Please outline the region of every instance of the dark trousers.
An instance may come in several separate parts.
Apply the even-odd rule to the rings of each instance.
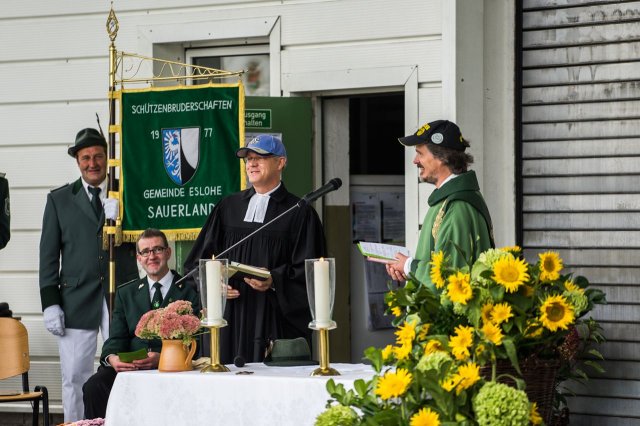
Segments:
[[[101,365],[95,374],[91,376],[83,386],[83,393],[84,411],[85,419],[104,418],[106,414],[107,402],[117,374],[115,369]]]

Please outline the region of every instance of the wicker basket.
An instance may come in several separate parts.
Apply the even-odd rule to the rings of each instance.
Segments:
[[[520,361],[520,369],[522,373],[522,378],[526,384],[525,391],[530,401],[537,403],[539,414],[547,425],[552,425],[554,396],[557,384],[557,375],[560,365],[560,360],[543,360],[536,357],[530,357]],[[497,366],[497,375],[509,374],[515,377],[520,377],[509,361],[503,360],[499,360]],[[481,375],[486,379],[490,379],[491,375],[491,365],[487,365],[481,368]],[[513,380],[507,377],[501,377],[499,381],[506,384],[513,385]]]

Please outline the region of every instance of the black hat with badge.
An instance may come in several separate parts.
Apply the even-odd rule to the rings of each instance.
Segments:
[[[68,154],[75,158],[78,151],[84,148],[95,146],[103,146],[106,150],[107,144],[105,139],[96,129],[90,128],[86,128],[81,130],[77,133],[74,145],[68,148]]]
[[[419,128],[415,134],[409,135],[398,139],[400,143],[406,146],[413,146],[421,144],[430,144],[439,146],[457,151],[463,152],[469,146],[468,142],[464,139],[458,126],[453,122],[446,120],[437,120],[426,124]]]

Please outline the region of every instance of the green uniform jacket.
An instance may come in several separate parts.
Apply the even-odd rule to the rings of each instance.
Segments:
[[[435,289],[430,278],[430,265],[431,253],[442,250],[450,259],[450,265],[457,267],[464,267],[469,261],[473,263],[482,252],[494,246],[493,241],[491,220],[488,209],[480,192],[476,176],[474,171],[468,171],[449,181],[432,193],[428,200],[429,208],[423,223],[414,259],[411,265],[411,271],[419,281],[426,284],[430,287]],[[458,245],[467,256],[462,256],[452,243]]]
[[[104,222],[104,212],[101,218],[97,219],[80,179],[73,183],[54,190],[48,194],[43,218],[42,233],[40,243],[40,259],[39,280],[42,309],[55,304],[60,305],[65,314],[65,324],[66,328],[85,329],[97,329],[100,323],[103,301],[108,293],[109,277],[109,255],[107,251],[102,250],[102,229]],[[116,247],[116,284],[121,284],[139,277],[135,255],[135,244],[129,243]]]
[[[102,349],[101,360],[104,366],[106,356],[120,352],[134,351],[143,348],[151,349],[155,352],[160,352],[161,346],[161,340],[144,340],[135,336],[135,330],[141,316],[151,310],[151,301],[147,277],[143,277],[122,285],[116,290],[116,300],[111,322],[109,337],[104,344]],[[161,306],[166,307],[169,303],[179,300],[191,301],[195,315],[199,316],[201,303],[199,295],[194,288],[184,281],[176,285],[175,283],[180,277],[174,270],[174,280]]]
[[[10,205],[8,181],[4,176],[4,173],[0,173],[0,249],[4,248],[7,244],[10,238]]]

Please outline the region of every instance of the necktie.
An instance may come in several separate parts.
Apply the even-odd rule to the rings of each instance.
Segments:
[[[88,189],[92,196],[91,204],[95,213],[97,218],[100,218],[103,208],[100,199],[99,195],[102,189],[98,187],[88,186]]]
[[[163,301],[163,299],[161,291],[162,283],[161,285],[158,281],[152,285],[155,289],[155,291],[152,300],[152,309],[156,309],[160,307]]]

